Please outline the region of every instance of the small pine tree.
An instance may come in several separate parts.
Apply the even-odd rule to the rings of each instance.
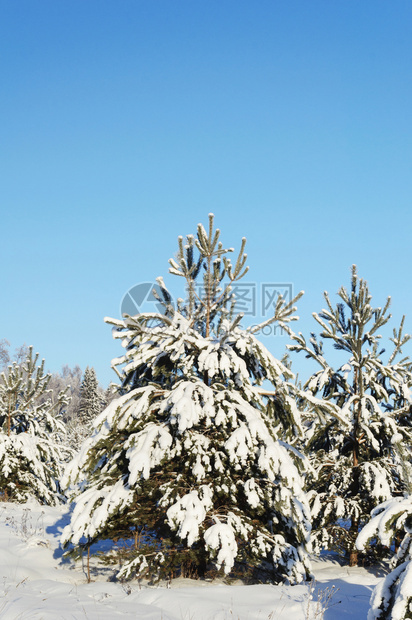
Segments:
[[[113,383],[111,383],[101,394],[102,410],[108,406],[118,395],[118,392],[119,386]]]
[[[391,563],[391,571],[376,587],[371,596],[368,620],[407,620],[412,618],[412,496],[408,495],[404,497],[396,497],[378,506],[372,511],[371,519],[358,536],[357,545],[359,550],[366,550],[372,541],[379,539],[383,545],[389,546],[394,544],[395,539],[401,540],[396,554]]]
[[[59,436],[64,435],[65,429],[63,424],[59,419],[59,414],[67,402],[66,392],[62,391],[56,401],[52,403],[48,386],[51,375],[44,373],[44,360],[37,366],[38,354],[34,355],[30,346],[25,360],[22,364],[14,363],[0,376],[0,492],[5,500],[23,502],[34,495],[43,504],[56,505],[62,499],[59,482],[61,474],[61,462],[64,458],[64,447],[58,443]]]
[[[87,365],[80,389],[80,397],[78,417],[82,425],[86,426],[90,426],[93,420],[98,416],[102,409],[102,400],[99,394],[98,383],[95,371],[93,367],[89,368]]]
[[[146,313],[120,320],[107,319],[114,327],[114,336],[122,339],[126,352],[123,358],[114,361],[122,381],[121,393],[95,421],[95,432],[66,471],[66,483],[78,483],[71,522],[63,531],[63,543],[88,548],[101,538],[134,539],[133,548],[125,558],[118,577],[191,575],[201,577],[220,568],[228,575],[234,568],[246,577],[295,583],[307,578],[309,571],[307,552],[310,527],[301,476],[294,460],[298,454],[283,441],[301,430],[288,368],[273,357],[249,330],[240,328],[241,316],[234,316],[234,299],[231,286],[247,272],[244,239],[236,262],[233,266],[219,240],[220,230],[213,230],[213,218],[210,214],[209,232],[199,225],[197,237],[179,238],[179,249],[176,260],[171,260],[170,272],[186,280],[188,301],[179,300],[175,309],[163,281],[158,279],[165,314]],[[293,318],[295,299],[289,305],[279,298],[273,320],[284,325]],[[267,413],[264,392],[260,387],[266,378],[276,387],[272,410],[276,415],[276,426]],[[302,468],[304,461],[298,455],[297,460]]]
[[[313,316],[322,328],[321,337],[332,342],[335,348],[348,356],[346,362],[336,371],[329,365],[323,351],[323,343],[313,333],[309,346],[302,334],[294,336],[296,344],[288,346],[291,350],[304,352],[322,367],[309,380],[302,395],[310,409],[306,421],[308,428],[306,443],[317,476],[309,476],[310,499],[313,522],[313,536],[318,547],[337,547],[344,551],[351,565],[357,565],[358,555],[355,543],[359,530],[369,519],[370,512],[376,505],[405,490],[407,482],[402,445],[410,446],[412,437],[411,418],[411,400],[412,365],[408,357],[397,359],[402,353],[402,347],[411,337],[403,334],[404,318],[398,330],[393,330],[393,349],[386,363],[382,359],[383,350],[379,346],[380,336],[378,332],[392,317],[389,313],[390,297],[383,308],[373,308],[367,282],[359,278],[353,266],[350,293],[343,286],[338,293],[341,300],[334,309],[327,293],[323,294],[328,308]]]

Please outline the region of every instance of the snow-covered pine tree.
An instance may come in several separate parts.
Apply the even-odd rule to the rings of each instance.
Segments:
[[[67,403],[66,391],[62,391],[53,404],[49,396],[48,384],[51,375],[44,373],[44,360],[37,366],[38,354],[34,355],[30,346],[26,360],[22,364],[14,363],[0,376],[0,493],[3,499],[22,502],[33,496],[42,503],[56,506],[61,499],[59,480],[62,473],[60,464],[64,459],[64,447],[57,441],[65,432],[64,424],[58,419],[62,409]]]
[[[116,383],[112,383],[103,391],[102,389],[101,397],[102,405],[102,409],[107,407],[112,401],[114,399],[118,396],[118,391],[119,387]]]
[[[106,319],[114,328],[114,337],[122,339],[126,354],[113,362],[122,379],[121,396],[112,402],[94,423],[95,432],[66,471],[66,483],[79,483],[71,522],[63,531],[63,543],[90,549],[91,544],[102,538],[135,538],[134,547],[126,558],[117,577],[188,575],[202,577],[213,567],[229,574],[235,567],[247,577],[296,583],[307,577],[309,570],[307,551],[310,528],[306,498],[302,490],[302,478],[294,459],[302,466],[304,461],[285,442],[291,435],[302,432],[293,394],[290,371],[270,354],[249,329],[240,328],[241,317],[233,314],[234,299],[231,288],[247,271],[244,238],[235,266],[231,262],[219,238],[221,231],[213,229],[213,217],[210,213],[208,233],[200,224],[196,236],[179,237],[179,251],[171,263],[170,272],[186,280],[187,301],[178,300],[176,310],[162,280],[158,279],[163,298],[164,314],[145,313],[122,320]],[[266,378],[275,386],[276,427],[269,418],[260,386]],[[294,319],[296,298],[288,304],[279,298],[272,320],[284,325]]]
[[[78,418],[81,424],[85,426],[90,426],[93,420],[98,416],[102,409],[102,400],[99,393],[98,382],[94,368],[86,366],[80,389],[80,398],[78,414]]]
[[[385,502],[375,508],[371,514],[371,519],[359,534],[357,541],[358,550],[365,550],[371,542],[378,538],[383,545],[389,546],[393,543],[395,538],[401,534],[403,538],[394,557],[391,562],[392,571],[378,583],[371,596],[370,607],[367,620],[406,620],[412,618],[412,497],[410,494],[404,497],[396,497]]]
[[[401,357],[403,345],[409,340],[410,335],[403,335],[403,318],[399,330],[393,329],[392,350],[385,363],[382,358],[384,350],[379,347],[380,336],[378,332],[392,317],[389,313],[390,297],[383,308],[373,308],[367,282],[358,278],[355,265],[352,269],[351,288],[349,292],[343,287],[337,292],[341,300],[334,308],[328,294],[323,294],[328,308],[313,316],[322,328],[320,337],[332,341],[334,348],[348,356],[345,363],[335,371],[329,363],[323,351],[323,343],[313,333],[308,345],[302,334],[294,336],[296,344],[288,346],[292,350],[301,351],[319,364],[320,369],[311,376],[304,387],[303,398],[310,407],[306,422],[308,426],[306,445],[317,476],[309,476],[310,499],[312,518],[313,538],[318,547],[337,547],[344,551],[351,565],[357,565],[358,555],[355,543],[359,530],[368,521],[371,510],[380,503],[405,490],[407,475],[402,445],[411,446],[411,400],[412,366],[408,357]]]
[[[77,402],[77,406],[68,410],[67,415],[65,420],[67,433],[66,438],[66,442],[71,452],[77,452],[85,439],[90,436],[94,419],[98,416],[105,406],[105,398],[104,393],[98,383],[94,368],[87,366],[82,380],[78,387],[77,391],[73,389],[73,385],[69,385],[70,392],[74,393],[74,397]],[[73,371],[79,370],[81,375],[81,370],[77,366]],[[69,460],[73,457],[72,453]],[[67,374],[71,371],[69,368]]]

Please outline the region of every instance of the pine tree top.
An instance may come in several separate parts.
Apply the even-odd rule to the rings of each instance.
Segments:
[[[163,339],[163,364],[162,372],[166,372],[166,349],[173,345],[175,350],[170,361],[187,358],[186,367],[194,359],[186,355],[186,347],[192,347],[203,355],[198,371],[207,383],[216,374],[212,365],[224,350],[230,357],[229,346],[245,354],[252,341],[259,352],[256,357],[265,357],[266,362],[271,358],[270,365],[277,368],[272,371],[278,375],[283,373],[290,378],[293,374],[287,367],[274,359],[252,335],[261,328],[275,322],[288,331],[288,323],[297,319],[295,303],[302,296],[302,292],[288,303],[280,295],[277,300],[273,316],[262,324],[246,329],[241,328],[242,314],[236,312],[236,296],[232,286],[244,277],[248,270],[246,263],[247,256],[245,252],[246,238],[242,238],[241,247],[236,259],[233,263],[228,255],[233,252],[233,248],[225,248],[220,240],[220,229],[214,230],[214,216],[210,213],[208,231],[199,223],[196,236],[178,237],[178,251],[174,259],[170,259],[169,273],[185,279],[187,300],[179,299],[175,308],[162,278],[157,278],[159,289],[152,292],[162,304],[163,313],[143,313],[132,317],[125,314],[123,321],[105,317],[106,322],[114,326],[114,338],[122,338],[126,353],[122,358],[114,360],[112,365],[115,369],[125,363],[124,374],[117,372],[126,383],[130,382],[130,373],[135,371],[139,365],[149,364],[149,356],[159,355],[158,344]],[[245,359],[247,370],[259,384],[265,377],[254,361],[250,363]],[[136,356],[134,348],[138,343],[141,354]],[[133,359],[131,366],[128,352],[133,349]],[[211,367],[206,369],[206,357]],[[161,337],[167,333],[169,340]],[[177,339],[180,344],[176,346]]]

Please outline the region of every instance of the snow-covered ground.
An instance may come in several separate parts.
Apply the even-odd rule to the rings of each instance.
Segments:
[[[171,586],[141,587],[133,581],[125,585],[107,581],[107,571],[100,571],[93,575],[94,581],[88,585],[81,563],[63,560],[59,540],[62,529],[67,522],[67,507],[43,507],[34,502],[23,505],[0,503],[0,578],[1,582],[0,615],[1,620],[59,620],[78,619],[109,620],[117,618],[137,618],[145,620],[319,620],[323,617],[327,620],[366,619],[370,594],[378,579],[374,572],[359,568],[342,567],[331,559],[314,560],[313,566],[316,582],[310,603],[311,591],[308,586],[231,585],[215,584],[182,579],[172,581]],[[328,596],[333,585],[335,590],[324,617],[321,612],[322,604],[317,600]]]

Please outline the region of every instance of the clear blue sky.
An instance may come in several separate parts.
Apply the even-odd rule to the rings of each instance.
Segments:
[[[242,235],[248,238],[249,283],[290,282],[307,293],[299,304],[300,328],[306,334],[316,326],[310,314],[323,308],[322,292],[349,283],[350,264],[355,263],[370,285],[377,306],[391,293],[396,321],[406,312],[408,330],[412,332],[412,297],[410,279],[412,206],[412,2],[395,0],[250,1],[236,0],[69,0],[1,0],[0,5],[0,118],[1,283],[0,332],[15,347],[24,342],[34,345],[50,370],[59,370],[64,363],[94,366],[103,385],[115,378],[109,362],[122,351],[102,317],[119,317],[121,299],[129,287],[167,274],[168,260],[175,252],[177,235],[191,233],[213,211],[226,243],[238,247]],[[286,339],[272,338],[265,344],[281,357]],[[165,279],[173,290],[173,276]]]

